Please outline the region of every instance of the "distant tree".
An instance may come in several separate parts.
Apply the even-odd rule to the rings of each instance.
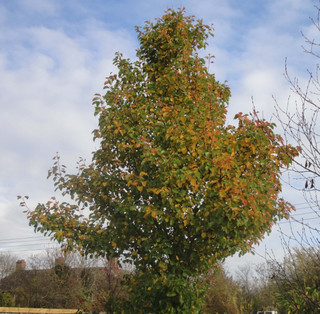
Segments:
[[[239,286],[240,290],[241,306],[241,311],[244,313],[253,313],[260,309],[255,309],[256,291],[256,282],[253,282],[254,278],[253,277],[253,271],[254,271],[250,265],[246,264],[238,268],[237,275],[237,282]]]
[[[238,301],[241,314],[242,313],[256,313],[259,311],[278,310],[278,303],[276,299],[275,294],[277,290],[272,280],[270,275],[270,271],[266,263],[254,267],[247,264],[243,265],[239,267],[236,273],[236,277],[235,282],[238,287]]]
[[[67,308],[77,308],[88,311],[101,311],[109,313],[119,312],[119,304],[125,302],[127,295],[125,288],[121,284],[122,277],[128,272],[118,268],[117,263],[98,260],[87,260],[75,251],[61,258],[61,251],[51,250],[47,250],[46,254],[34,255],[27,260],[27,269],[15,271],[5,278],[0,281],[0,305],[5,306],[10,303],[22,307]]]
[[[256,301],[256,310],[277,310],[278,314],[282,314],[279,311],[280,307],[279,303],[276,298],[277,288],[273,279],[273,274],[271,273],[267,263],[262,263],[255,267],[255,275],[253,279],[254,283],[253,288],[254,297]]]
[[[230,275],[229,277],[221,265],[220,267],[210,270],[203,278],[208,281],[208,289],[206,293],[204,311],[206,313],[227,313],[238,314],[242,313],[240,303],[239,297],[241,294],[239,287],[235,281],[234,281]]]
[[[270,275],[273,281],[276,285],[277,289],[275,294],[280,305],[280,313],[308,313],[320,313],[320,252],[319,247],[315,248],[310,248],[306,249],[302,248],[292,250],[282,262],[273,261],[269,263]]]
[[[278,218],[286,217],[292,206],[279,197],[281,187],[279,179],[281,168],[288,166],[297,152],[291,145],[284,146],[281,137],[273,133],[274,125],[260,119],[254,114],[250,117],[241,113],[234,117],[239,126],[225,125],[226,109],[230,94],[229,87],[216,81],[214,75],[209,73],[204,60],[198,56],[197,50],[206,47],[206,41],[213,29],[185,15],[183,11],[170,10],[154,23],[147,22],[144,28],[137,28],[140,47],[137,52],[137,61],[131,62],[118,53],[113,62],[118,68],[118,73],[108,77],[105,83],[106,95],[94,97],[95,113],[99,118],[99,127],[93,133],[100,146],[94,153],[92,163],[87,165],[80,161],[77,174],[68,174],[57,156],[49,174],[54,180],[56,189],[73,199],[75,203],[59,202],[54,198],[45,204],[40,204],[33,210],[27,210],[29,220],[37,232],[50,233],[67,251],[78,247],[84,254],[123,258],[135,264],[136,270],[128,282],[130,293],[129,307],[131,311],[174,312],[198,312],[202,306],[204,296],[198,283],[199,276],[220,260],[237,252],[244,253],[267,232]]]
[[[7,276],[13,272],[15,271],[16,263],[17,260],[16,256],[10,253],[8,253],[0,252],[0,279],[1,279]]]

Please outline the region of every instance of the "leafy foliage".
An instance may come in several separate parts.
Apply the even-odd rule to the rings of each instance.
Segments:
[[[206,299],[206,305],[204,309],[204,313],[229,313],[238,314],[246,312],[241,310],[241,301],[243,301],[243,297],[241,294],[241,289],[233,279],[229,276],[227,274],[221,265],[213,270],[212,269],[205,275],[205,279],[209,281],[209,288],[207,291],[205,301]]]
[[[14,299],[10,293],[6,292],[0,291],[0,306],[3,307],[14,306]]]
[[[132,295],[137,293],[146,306],[160,294],[159,311],[171,313],[183,308],[182,302],[189,302],[188,307],[192,313],[201,308],[200,296],[191,302],[190,278],[195,278],[217,262],[237,252],[244,253],[268,231],[277,218],[286,216],[292,207],[277,196],[281,189],[279,179],[281,167],[287,167],[297,152],[292,146],[284,146],[281,137],[273,133],[273,125],[255,116],[250,117],[241,113],[235,116],[238,126],[225,125],[226,109],[230,94],[229,87],[216,81],[214,75],[209,73],[204,60],[198,56],[197,50],[206,47],[206,40],[212,33],[212,28],[184,14],[183,10],[176,12],[170,9],[162,18],[137,29],[140,46],[137,52],[137,61],[131,62],[118,53],[113,62],[118,68],[118,74],[110,75],[105,82],[106,95],[98,95],[92,100],[99,120],[99,127],[93,133],[100,146],[94,153],[92,163],[87,165],[80,161],[77,174],[67,174],[65,166],[61,165],[58,156],[48,175],[54,179],[56,189],[72,199],[75,203],[59,202],[54,198],[45,204],[39,204],[34,211],[28,210],[28,218],[37,231],[51,234],[67,250],[77,248],[87,255],[104,255],[132,260],[137,270],[136,277],[131,279]]]
[[[276,261],[270,262],[270,269],[274,283],[277,287],[276,296],[281,308],[285,313],[318,313],[320,310],[320,279],[319,275],[320,267],[320,262],[319,247],[311,247],[307,248],[297,248],[291,251],[287,258],[284,259],[283,263],[277,263]]]

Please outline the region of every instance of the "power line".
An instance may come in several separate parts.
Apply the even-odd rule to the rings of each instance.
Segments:
[[[295,223],[304,223],[302,222],[311,220],[320,219],[320,217],[316,217],[303,219],[301,221],[294,219],[294,217],[291,218],[292,220],[291,222],[289,217],[289,220],[287,221],[279,222],[276,224],[280,224]]]
[[[24,247],[33,246],[38,246],[43,245],[50,244],[50,242],[38,243],[34,243],[32,242],[28,244],[19,244],[7,246],[5,246],[10,248],[15,247],[22,247],[20,246]],[[0,248],[2,247],[0,244]]]
[[[290,215],[291,218],[298,216],[307,215],[313,214],[317,214],[320,219],[320,215],[318,215],[315,211],[311,211],[309,212],[299,213],[295,213]]]
[[[0,242],[0,253],[3,252],[8,252],[37,251],[41,251],[45,250],[46,246],[55,245],[57,245],[57,243],[53,241],[52,241],[47,237],[36,237],[32,236],[34,237],[27,237],[21,238],[23,237],[1,239]]]
[[[37,239],[21,240],[16,240],[0,241],[0,246],[3,245],[19,243],[24,243],[26,244],[32,242],[36,242],[40,243],[43,242],[47,242],[51,239],[47,239],[45,238],[43,239]]]
[[[299,203],[293,204],[293,206],[305,205],[309,203],[306,202],[303,202]]]
[[[315,205],[313,206],[312,205],[308,206],[299,208],[295,208],[295,209],[300,211],[301,210],[306,209],[310,209],[314,208],[319,209],[319,206]]]
[[[9,253],[17,255],[21,252],[35,252],[46,251],[46,249],[51,249],[49,248],[35,248],[33,249],[23,249],[7,250],[0,250],[0,256],[2,252],[3,253]],[[59,248],[58,246],[57,248]]]
[[[45,237],[37,237],[31,236],[33,237],[26,237],[12,238],[0,239],[0,242],[10,241],[21,240],[29,240],[27,239],[38,240],[45,239]]]

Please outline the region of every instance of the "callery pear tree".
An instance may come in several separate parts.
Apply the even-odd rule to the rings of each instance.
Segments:
[[[281,186],[279,181],[281,168],[289,165],[297,150],[289,145],[284,145],[281,137],[273,132],[274,125],[260,119],[254,114],[250,116],[240,113],[235,116],[235,126],[226,125],[226,110],[230,94],[229,88],[216,80],[214,75],[208,72],[205,59],[199,57],[196,51],[206,47],[208,36],[212,35],[213,28],[185,14],[184,10],[168,10],[162,17],[137,29],[140,47],[137,51],[137,60],[132,62],[118,53],[114,60],[119,73],[108,76],[104,84],[105,94],[94,97],[95,114],[99,120],[99,126],[93,133],[100,146],[94,153],[90,165],[79,162],[78,173],[69,175],[58,157],[49,173],[57,190],[70,201],[60,202],[54,198],[32,210],[26,209],[30,223],[37,232],[50,233],[67,251],[76,248],[86,255],[96,255],[121,258],[134,264],[136,271],[128,281],[130,294],[129,307],[132,312],[175,313],[196,313],[200,311],[202,298],[198,283],[200,276],[219,261],[237,252],[244,253],[268,231],[276,220],[287,216],[292,206],[279,197]]]

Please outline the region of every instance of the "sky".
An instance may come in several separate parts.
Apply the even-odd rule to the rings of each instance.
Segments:
[[[232,95],[228,109],[229,122],[237,112],[250,113],[253,103],[262,116],[268,120],[273,119],[275,100],[281,105],[286,106],[290,88],[283,75],[286,59],[290,75],[299,77],[302,84],[307,78],[307,70],[313,67],[312,59],[300,48],[304,43],[301,31],[310,36],[316,36],[309,17],[316,15],[315,0],[200,0],[196,1],[170,0],[90,0],[0,0],[0,148],[0,252],[10,252],[20,258],[26,258],[31,254],[40,252],[51,246],[50,241],[39,234],[35,234],[17,200],[17,195],[29,195],[28,207],[33,208],[37,203],[45,202],[55,194],[52,182],[47,179],[47,172],[53,163],[52,159],[58,151],[63,163],[73,170],[80,156],[91,160],[91,153],[97,148],[91,132],[96,128],[97,120],[93,114],[92,97],[103,90],[104,78],[117,69],[113,66],[114,55],[118,51],[134,61],[138,43],[135,30],[136,25],[143,26],[146,21],[162,16],[166,9],[185,7],[187,14],[203,19],[205,24],[214,24],[215,33],[203,55],[215,55],[214,63],[210,65],[210,72],[215,73],[217,80],[228,83]],[[240,258],[235,257],[227,260],[227,267],[233,270],[246,264],[262,262],[266,250],[278,256],[284,256],[278,229],[289,232],[290,223],[282,222],[255,249],[259,255],[248,254]],[[302,195],[284,184],[283,193],[286,199],[297,205],[297,214],[302,214],[306,206]]]

